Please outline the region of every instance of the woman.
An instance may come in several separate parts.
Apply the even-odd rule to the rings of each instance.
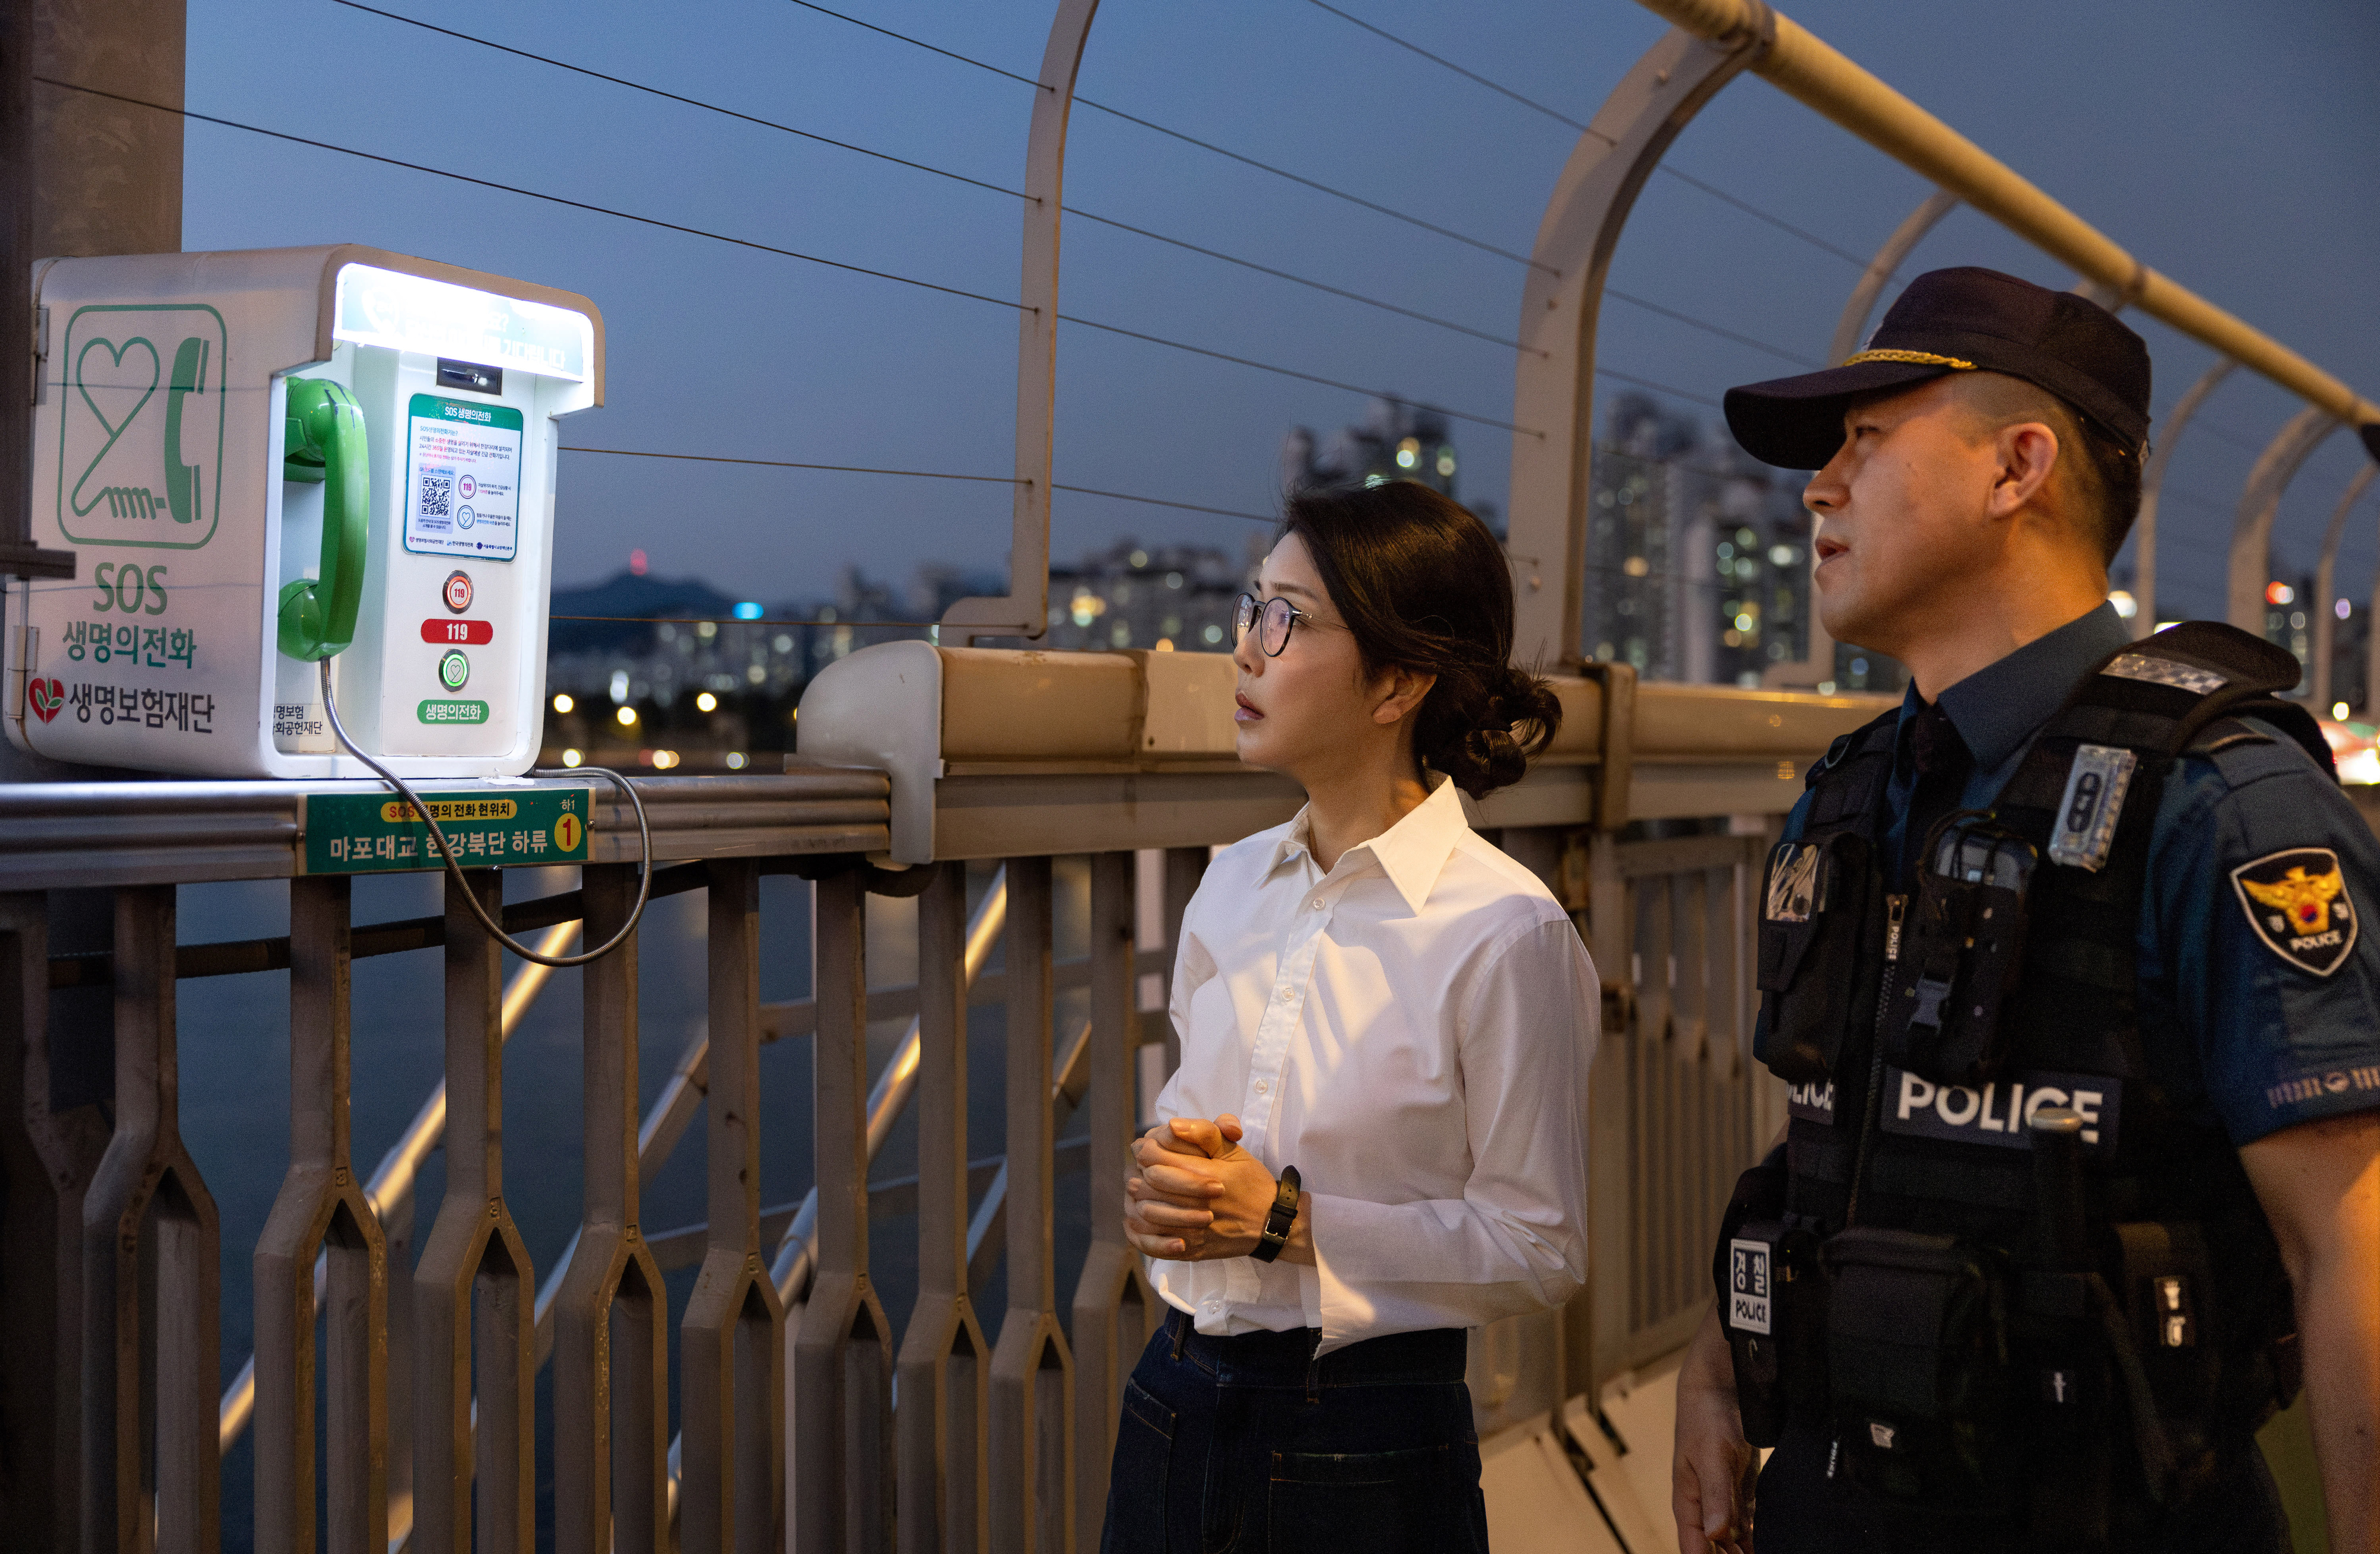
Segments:
[[[1136,1151],[1125,1228],[1170,1310],[1125,1388],[1102,1550],[1485,1550],[1488,1537],[1465,1369],[1465,1329],[1562,1303],[1585,1271],[1584,1087],[1597,1032],[1597,978],[1572,926],[1543,883],[1469,830],[1459,799],[1515,782],[1561,716],[1549,686],[1511,666],[1513,593],[1500,546],[1467,510],[1416,483],[1297,495],[1237,621],[1238,752],[1245,762],[1292,775],[1308,795],[1298,817],[1219,854],[1184,916],[1172,1008],[1183,1058]]]

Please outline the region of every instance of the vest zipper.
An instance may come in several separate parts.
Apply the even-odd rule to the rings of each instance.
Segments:
[[[1900,948],[1908,895],[1888,893],[1885,965],[1880,980],[1877,1009],[1871,1034],[1871,1057],[1853,1174],[1846,1205],[1845,1227],[1856,1223],[1856,1210],[1874,1137],[1880,1117],[1880,1088],[1883,1074],[1882,1034],[1890,1008],[1889,996]]]

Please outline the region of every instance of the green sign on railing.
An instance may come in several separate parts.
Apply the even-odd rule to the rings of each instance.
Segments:
[[[588,862],[588,821],[591,812],[591,789],[537,788],[514,792],[427,793],[420,795],[445,835],[458,863],[468,868]],[[316,794],[306,797],[304,818],[305,873],[316,874],[433,869],[444,865],[420,815],[401,797],[387,794]]]

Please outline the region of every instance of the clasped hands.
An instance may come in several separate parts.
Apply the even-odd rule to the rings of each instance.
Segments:
[[[1256,1248],[1277,1196],[1278,1181],[1256,1157],[1238,1146],[1244,1131],[1236,1116],[1226,1114],[1215,1119],[1180,1118],[1158,1124],[1132,1146],[1136,1169],[1127,1177],[1124,1230],[1131,1245],[1147,1256],[1168,1260],[1198,1261],[1245,1256]],[[1301,1200],[1288,1244],[1280,1260],[1313,1264],[1306,1202]]]

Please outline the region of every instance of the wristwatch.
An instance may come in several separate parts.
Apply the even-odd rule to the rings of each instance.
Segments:
[[[1275,1201],[1260,1232],[1258,1244],[1250,1254],[1257,1261],[1273,1262],[1286,1244],[1296,1215],[1301,1194],[1299,1172],[1293,1166],[1284,1166],[1280,1173]]]

